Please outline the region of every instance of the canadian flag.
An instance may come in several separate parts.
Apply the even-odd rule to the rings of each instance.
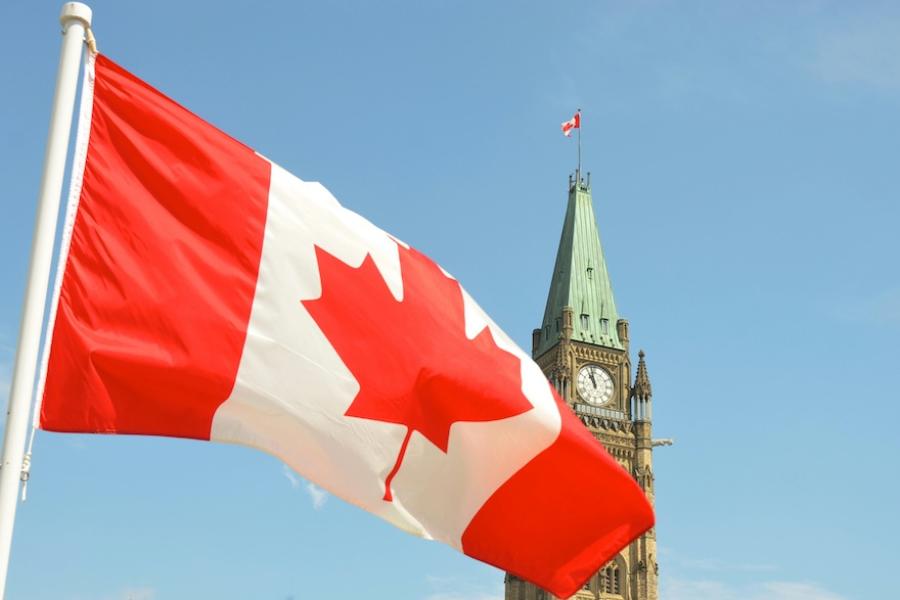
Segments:
[[[304,182],[202,120],[101,55],[88,64],[82,111],[82,130],[63,245],[62,270],[53,301],[49,357],[43,381],[40,427],[52,431],[162,435],[234,443],[265,450],[330,492],[414,534],[444,542],[473,557],[509,571],[563,597],[571,595],[616,552],[654,524],[652,511],[640,488],[563,405],[536,364],[498,328],[451,276],[422,254],[344,208],[320,183]]]
[[[566,121],[561,124],[562,133],[567,137],[571,137],[571,131],[574,129],[580,129],[580,123],[581,113],[580,108],[570,120]]]

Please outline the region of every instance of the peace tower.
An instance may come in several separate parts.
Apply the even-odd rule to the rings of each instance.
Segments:
[[[643,350],[638,353],[638,362],[633,385],[628,322],[618,316],[593,209],[589,173],[586,182],[576,170],[575,178],[569,177],[568,204],[541,328],[533,330],[532,355],[561,396],[590,431],[636,480],[652,504],[654,497],[652,462],[653,440],[651,436],[652,393]],[[657,578],[658,570],[655,531],[654,527],[625,548],[588,581],[572,598],[576,600],[658,600]],[[505,579],[505,600],[552,600],[551,594],[508,573]],[[582,503],[577,490],[572,490],[572,504],[558,510],[590,510],[590,502]],[[665,439],[655,445],[670,443]],[[522,543],[541,543],[536,540]]]

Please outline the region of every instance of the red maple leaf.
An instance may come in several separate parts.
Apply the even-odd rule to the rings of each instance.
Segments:
[[[492,421],[517,415],[533,408],[521,391],[520,359],[497,346],[487,326],[473,339],[466,338],[462,290],[458,283],[445,275],[435,263],[417,251],[398,246],[403,286],[403,301],[395,300],[371,256],[367,255],[358,269],[351,267],[320,248],[315,247],[323,292],[318,299],[301,301],[359,383],[359,391],[344,415],[404,425],[408,428],[394,465],[386,477],[384,500],[392,501],[391,481],[399,469],[413,431],[418,431],[443,452],[447,452],[451,425],[458,421]]]

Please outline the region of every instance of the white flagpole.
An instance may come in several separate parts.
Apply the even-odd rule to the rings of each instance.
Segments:
[[[29,425],[39,348],[52,260],[52,255],[78,79],[85,36],[91,25],[92,11],[88,6],[77,2],[63,4],[60,17],[63,39],[37,208],[37,212],[15,362],[10,391],[0,469],[0,598],[4,597],[24,454],[24,447]]]
[[[577,172],[578,174],[576,178],[579,181],[575,182],[580,186],[581,168],[581,109],[579,108],[577,109],[578,121],[578,161]]]

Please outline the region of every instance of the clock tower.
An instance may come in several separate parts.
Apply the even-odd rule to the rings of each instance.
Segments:
[[[636,480],[653,503],[653,487],[651,417],[651,388],[643,351],[638,353],[639,359],[633,381],[628,322],[619,317],[594,215],[589,173],[586,182],[578,171],[569,179],[568,202],[542,324],[533,331],[532,355],[561,396],[595,437]],[[655,527],[624,549],[597,572],[573,598],[577,600],[658,600]],[[553,600],[552,594],[507,573],[505,588],[505,600]],[[582,505],[578,490],[573,488],[571,506],[559,506],[561,510],[590,510],[590,504]],[[541,540],[523,540],[523,543],[540,544]]]

